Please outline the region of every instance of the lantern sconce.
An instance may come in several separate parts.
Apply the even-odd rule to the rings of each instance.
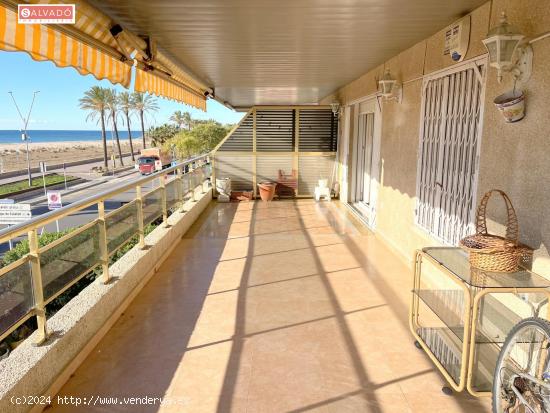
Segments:
[[[497,69],[497,79],[500,84],[503,77],[503,72],[507,72],[511,73],[515,81],[521,83],[526,83],[531,77],[533,52],[529,42],[524,42],[525,36],[513,26],[508,23],[506,14],[504,11],[501,16],[499,25],[489,30],[486,38],[482,40],[489,54],[489,65]]]
[[[332,112],[334,116],[339,117],[340,111],[340,103],[337,101],[333,101],[335,102],[330,103],[330,105]]]
[[[392,77],[389,68],[387,68],[383,76],[378,82],[379,90],[382,97],[387,101],[391,100],[395,100],[401,104],[402,98],[402,85],[398,83],[398,81]]]

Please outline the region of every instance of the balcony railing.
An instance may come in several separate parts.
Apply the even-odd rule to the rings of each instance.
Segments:
[[[145,226],[161,218],[165,226],[169,211],[183,211],[183,205],[188,201],[194,201],[197,188],[205,192],[205,184],[212,174],[208,155],[203,155],[178,164],[148,176],[126,183],[29,220],[0,232],[0,244],[24,236],[28,237],[30,253],[0,269],[0,341],[31,317],[36,317],[38,332],[36,343],[40,344],[47,339],[46,316],[45,306],[61,294],[96,267],[102,266],[101,281],[106,284],[110,281],[109,268],[109,258],[135,236],[139,237],[138,248],[145,248]],[[97,218],[44,246],[39,246],[38,230],[48,224],[89,208],[97,208]],[[128,191],[133,191],[133,200],[107,213],[104,202]],[[144,186],[150,183],[153,187],[148,192],[144,192]],[[155,181],[160,184],[154,189]]]

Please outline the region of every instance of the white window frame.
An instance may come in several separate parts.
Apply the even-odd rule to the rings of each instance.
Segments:
[[[479,162],[482,136],[484,112],[485,95],[488,61],[487,56],[470,60],[449,68],[432,73],[423,77],[423,82],[421,96],[419,143],[417,155],[417,171],[416,194],[415,221],[417,226],[442,243],[451,245],[456,244],[461,237],[473,231],[476,205],[477,205],[477,190],[479,178]],[[437,188],[430,188],[433,193],[433,205],[426,206],[421,204],[421,188],[423,172],[423,150],[425,121],[424,117],[426,106],[426,90],[429,82],[443,78],[470,69],[474,69],[475,79],[480,82],[479,107],[479,117],[476,130],[477,140],[475,150],[474,169],[471,193],[471,201],[467,215],[467,224],[460,229],[457,215],[451,215],[445,214],[438,200],[442,198],[443,185],[437,181],[436,175],[443,175],[442,166],[442,161],[438,160],[436,173],[431,179]],[[445,157],[444,151],[445,147],[444,142],[441,138],[447,136],[443,127],[449,123],[440,124],[438,152],[438,157]],[[429,213],[430,207],[433,215],[430,223],[421,217],[421,213]],[[452,206],[452,211],[464,211],[456,208],[460,205],[455,202]],[[447,96],[448,90],[444,84],[443,99]],[[468,101],[460,100],[466,105]],[[455,120],[454,127],[458,124]],[[453,128],[452,133],[457,132]]]
[[[342,132],[339,136],[339,140],[337,148],[339,152],[341,151],[339,163],[341,169],[340,182],[340,198],[348,202],[349,200],[349,196],[348,175],[351,168],[348,158],[350,153],[349,148],[351,136],[352,106],[348,105],[344,107],[343,121],[338,123]]]
[[[383,113],[377,94],[358,99],[350,104],[354,108],[353,115],[354,129],[351,138],[352,153],[351,166],[348,170],[351,176],[350,182],[349,203],[355,207],[362,216],[367,225],[372,229],[376,228],[377,211],[381,172],[381,161],[382,119]],[[371,182],[371,203],[370,207],[362,206],[356,198],[356,187],[357,183],[355,177],[357,166],[357,153],[355,146],[359,137],[359,122],[360,116],[368,113],[372,113],[374,117],[373,129],[372,158],[371,171],[369,171],[369,178]]]

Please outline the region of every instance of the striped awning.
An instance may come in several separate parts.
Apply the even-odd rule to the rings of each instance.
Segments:
[[[193,90],[189,89],[184,86],[158,76],[153,73],[137,69],[136,68],[135,90],[141,92],[148,92],[163,97],[193,106],[206,112],[206,100],[205,96],[200,94]]]
[[[11,51],[26,51],[34,60],[43,61],[51,61],[59,67],[73,67],[82,75],[91,74],[98,79],[107,79],[113,83],[117,83],[129,88],[131,77],[131,66],[112,56],[48,26],[35,24],[31,25],[17,23],[17,13],[10,9],[0,4],[0,50]],[[81,27],[85,22],[79,18]]]
[[[199,86],[177,63],[159,50],[151,61],[138,61],[141,57],[137,55],[138,62],[134,65],[134,61],[128,57],[128,50],[121,50],[121,46],[109,31],[116,24],[113,20],[84,0],[31,0],[27,3],[40,3],[75,4],[76,17],[75,24],[62,27],[53,25],[17,24],[17,2],[13,0],[1,0],[0,5],[0,50],[11,51],[25,51],[35,60],[43,61],[48,60],[60,67],[73,67],[84,75],[91,74],[100,80],[106,79],[129,88],[131,81],[132,67],[136,66],[135,91],[150,93],[206,110],[206,99],[204,95],[204,87]]]

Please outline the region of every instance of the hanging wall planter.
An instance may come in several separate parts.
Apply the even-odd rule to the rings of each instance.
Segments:
[[[524,118],[525,114],[525,94],[521,91],[511,91],[498,96],[494,99],[494,103],[497,108],[501,113],[507,122],[511,123],[519,121]]]

